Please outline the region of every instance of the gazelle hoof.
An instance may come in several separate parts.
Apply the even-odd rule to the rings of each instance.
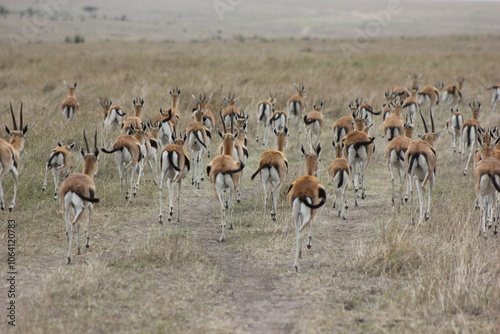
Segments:
[[[69,265],[71,263],[71,259],[69,256],[68,259],[67,265]]]
[[[46,186],[43,186],[42,189],[42,191],[45,191],[46,190]]]
[[[363,193],[361,196],[361,199],[365,199],[366,198],[366,194]]]
[[[467,170],[464,170],[463,173],[463,175],[467,175]]]
[[[225,237],[221,237],[219,240],[219,242],[224,242],[225,241]]]
[[[425,220],[429,220],[430,216],[430,213],[425,213]]]
[[[13,206],[12,206],[8,208],[8,211],[11,212],[13,211]]]
[[[312,247],[311,243],[310,245],[309,243],[307,246],[307,249],[311,249]]]
[[[241,201],[241,199],[237,199],[237,203],[240,203]]]

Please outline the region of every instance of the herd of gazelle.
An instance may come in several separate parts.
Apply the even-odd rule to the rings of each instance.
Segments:
[[[360,187],[362,199],[366,196],[365,173],[375,150],[374,139],[368,133],[373,124],[372,115],[383,114],[382,128],[386,143],[386,162],[391,175],[393,204],[406,202],[411,194],[413,222],[413,188],[417,191],[420,205],[419,222],[430,217],[431,195],[437,164],[435,142],[447,128],[451,136],[452,154],[458,150],[467,154],[463,175],[467,173],[472,157],[476,184],[477,205],[481,210],[481,224],[483,233],[499,217],[497,194],[500,190],[500,136],[496,127],[485,130],[479,123],[481,103],[476,102],[468,103],[473,115],[467,121],[457,108],[462,99],[464,78],[458,78],[456,84],[419,87],[420,76],[413,75],[411,87],[395,87],[384,95],[386,99],[381,112],[375,112],[367,102],[359,99],[349,105],[350,115],[340,117],[332,126],[335,158],[328,168],[328,174],[335,196],[333,207],[338,207],[338,215],[346,219],[347,201],[345,191],[349,183],[353,185],[355,207]],[[170,196],[168,220],[173,220],[175,185],[177,184],[177,217],[179,221],[181,184],[193,165],[192,184],[199,189],[204,174],[202,161],[205,150],[209,154],[211,132],[216,128],[216,120],[208,106],[212,96],[192,96],[196,104],[193,114],[193,121],[180,136],[178,126],[182,114],[179,109],[180,88],[175,88],[169,91],[173,105],[164,111],[160,107],[160,116],[152,122],[141,118],[145,99],[137,98],[133,101],[134,115],[127,118],[124,108],[107,99],[97,101],[104,113],[103,130],[109,133],[121,129],[110,149],[97,147],[97,130],[94,141],[94,151],[90,150],[84,131],[83,136],[87,151],[81,150],[84,161],[83,173],[71,173],[72,164],[71,151],[76,144],[65,145],[60,143],[52,150],[47,161],[43,190],[47,189],[47,175],[50,168],[54,177],[54,198],[60,197],[63,204],[68,246],[68,263],[70,263],[73,228],[76,223],[79,255],[80,251],[79,220],[87,207],[87,248],[89,244],[92,203],[96,203],[94,176],[97,172],[99,152],[114,154],[119,173],[121,189],[124,181],[128,184],[125,197],[130,201],[135,196],[146,161],[150,164],[154,181],[159,183],[160,208],[159,221],[163,223],[162,201],[163,195],[163,182],[167,181]],[[275,226],[279,193],[288,172],[288,162],[285,152],[290,132],[294,131],[296,139],[301,131],[300,121],[306,110],[304,85],[294,86],[298,92],[288,99],[286,110],[275,110],[277,94],[270,93],[270,99],[258,103],[256,140],[268,147],[270,128],[275,135],[276,149],[265,150],[251,179],[260,174],[264,193],[264,221],[268,204],[268,184],[270,184],[271,216]],[[217,153],[206,169],[220,207],[222,233],[219,241],[224,241],[226,223],[232,228],[233,203],[239,188],[248,153],[246,136],[249,117],[236,105],[238,100],[233,93],[224,99],[228,106],[219,111],[223,130],[216,129],[222,140]],[[294,266],[297,271],[304,231],[309,226],[308,249],[311,245],[312,221],[318,210],[326,202],[326,190],[317,176],[321,151],[320,136],[325,121],[322,110],[325,103],[321,102],[302,118],[306,134],[305,142],[309,152],[301,145],[302,154],[306,157],[306,174],[292,182],[287,194],[296,228],[296,253]],[[21,104],[18,126],[11,104],[10,109],[14,130],[4,127],[11,138],[10,142],[0,138],[1,179],[10,172],[14,180],[14,189],[12,202],[8,209],[12,211],[16,202],[20,156],[28,126],[23,126],[23,112]],[[63,115],[69,124],[80,108],[75,93],[77,82],[72,86],[64,82],[69,92],[62,104]],[[440,102],[446,103],[451,112],[443,130],[435,131],[434,114]],[[413,140],[417,112],[421,118],[425,133],[417,135],[421,140]],[[487,89],[492,91],[491,111],[500,98],[500,84]],[[429,103],[430,130],[421,109],[424,103]],[[401,187],[397,198],[393,171],[398,171]],[[5,210],[5,201],[0,181],[0,209]],[[156,170],[157,152],[160,152],[160,174]],[[260,138],[260,122],[265,130]],[[428,188],[427,202],[424,195],[426,184]],[[406,194],[401,193],[406,181]],[[74,213],[72,221],[69,214],[72,208]],[[132,174],[127,182],[126,173]]]

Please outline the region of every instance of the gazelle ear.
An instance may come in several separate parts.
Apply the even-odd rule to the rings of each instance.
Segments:
[[[181,94],[181,90],[179,87],[177,90],[177,95],[180,95]]]
[[[424,136],[420,135],[422,134],[417,134],[417,135],[422,141],[424,138]]]
[[[234,101],[234,103],[237,103],[239,100],[239,98],[235,98]]]
[[[70,146],[69,144],[69,148],[72,149],[73,149],[75,145],[74,141]]]
[[[68,89],[72,87],[65,81],[63,81],[64,84]]]
[[[316,148],[316,154],[319,158],[321,151],[321,145],[319,142]]]
[[[443,129],[441,130],[435,134],[435,140],[436,140],[441,136],[445,129]]]
[[[303,145],[302,143],[301,146],[301,151],[302,157],[305,157],[307,154]]]
[[[104,106],[102,102],[98,99],[97,100],[98,104],[102,107],[104,108]]]
[[[273,131],[276,136],[278,133],[277,129],[275,127]]]
[[[58,140],[57,143],[58,147],[62,147],[63,146]]]
[[[98,157],[99,153],[99,148],[97,147],[95,148],[93,153],[96,158]]]
[[[82,146],[80,152],[83,158],[85,159],[85,152],[83,147]]]
[[[7,126],[8,125],[4,125],[5,131],[6,129],[7,134],[11,135],[11,131],[10,130]]]
[[[75,81],[74,86],[73,88],[76,89],[77,85],[77,81],[76,83]]]
[[[221,130],[219,129],[217,129],[217,132],[222,139],[223,139],[224,136]]]

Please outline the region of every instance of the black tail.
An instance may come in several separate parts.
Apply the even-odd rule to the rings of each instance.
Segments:
[[[310,119],[306,116],[308,115],[304,116],[304,121],[306,125],[308,125],[314,123],[315,121],[314,119]]]
[[[362,146],[366,146],[372,144],[375,138],[376,137],[372,137],[371,139],[370,137],[370,141],[360,142],[356,143],[353,145],[356,150],[360,148]]]
[[[55,152],[49,159],[47,163],[47,166],[50,166],[53,159],[60,154],[62,153],[59,152]]]
[[[270,169],[271,167],[275,167],[276,171],[277,170],[279,176],[279,170],[276,166],[269,164],[265,164],[261,166],[260,166],[254,174],[252,174],[251,178],[252,182],[253,180],[261,171],[262,170],[266,168]]]
[[[206,145],[205,145],[204,141],[202,141],[199,137],[199,131],[195,131],[194,134],[196,138],[205,149],[207,149]]]
[[[339,181],[337,187],[338,188],[339,188],[343,185],[344,179],[344,170],[340,170],[339,173],[340,173],[339,177]]]
[[[229,175],[234,174],[240,172],[244,169],[245,165],[241,163],[240,162],[240,166],[239,168],[235,170],[231,170],[225,171],[220,174],[224,175]]]
[[[497,181],[495,175],[489,174],[488,175],[490,178],[494,186],[498,193],[499,191],[500,193],[500,186]]]
[[[99,198],[92,197],[88,197],[82,194],[81,192],[77,191],[73,191],[76,195],[85,201],[91,202],[94,203],[98,203],[100,201]]]
[[[397,158],[402,161],[404,161],[404,158],[403,151],[397,150],[399,151],[396,151]]]
[[[108,151],[107,149],[103,148],[101,148],[101,151],[105,153],[110,154],[123,149],[122,147],[119,147]]]
[[[180,170],[178,166],[176,166],[173,160],[173,151],[169,151],[167,155],[169,163],[175,171],[180,172]]]
[[[420,153],[416,153],[412,155],[411,155],[409,159],[409,164],[407,172],[410,176],[413,168],[414,161],[419,158]]]
[[[306,200],[307,197],[300,197],[299,200],[304,204],[311,209],[317,209],[321,207],[325,204],[326,200],[326,193],[325,189],[321,188],[319,188],[318,194],[321,199],[319,203],[315,205],[311,204],[309,204]]]

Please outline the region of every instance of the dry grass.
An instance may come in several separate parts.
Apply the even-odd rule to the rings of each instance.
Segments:
[[[371,42],[365,53],[347,61],[336,49],[336,41],[217,42],[181,43],[105,43],[78,45],[42,44],[24,45],[18,54],[7,47],[1,49],[1,123],[11,125],[7,101],[25,105],[25,123],[31,124],[21,162],[21,182],[17,207],[13,213],[5,213],[4,223],[13,216],[18,223],[19,301],[18,333],[77,332],[194,332],[231,333],[243,330],[235,320],[236,303],[227,289],[224,264],[215,261],[194,222],[208,221],[215,241],[219,233],[219,211],[211,207],[214,193],[206,180],[201,191],[195,191],[187,181],[183,189],[181,222],[158,227],[158,191],[152,184],[149,168],[145,180],[132,204],[126,205],[120,191],[113,157],[102,154],[96,184],[101,203],[95,206],[90,249],[82,249],[82,256],[74,256],[75,265],[65,266],[66,243],[62,216],[50,193],[41,192],[45,161],[56,140],[76,144],[74,158],[79,172],[82,160],[77,152],[82,144],[81,131],[99,129],[99,137],[109,145],[114,135],[104,138],[101,129],[102,117],[95,98],[109,97],[132,113],[131,102],[138,95],[145,99],[145,117],[155,118],[160,107],[169,107],[168,90],[175,85],[181,87],[182,129],[190,121],[191,93],[214,92],[213,109],[218,110],[223,96],[234,90],[242,106],[251,117],[249,165],[243,183],[243,202],[236,207],[235,230],[229,233],[227,247],[267,275],[279,277],[285,285],[275,287],[294,303],[289,311],[295,316],[290,331],[307,333],[330,332],[499,332],[500,270],[498,237],[480,238],[472,176],[461,176],[462,164],[449,159],[449,136],[444,136],[437,145],[439,163],[430,221],[420,226],[409,226],[409,206],[404,206],[399,214],[390,205],[390,189],[378,124],[373,129],[377,145],[376,157],[368,171],[368,198],[357,208],[352,208],[352,189],[348,188],[348,221],[340,221],[328,201],[314,225],[312,250],[304,252],[301,274],[292,274],[294,233],[287,203],[281,195],[277,229],[272,227],[269,217],[262,223],[260,181],[250,182],[249,175],[255,170],[262,147],[253,140],[256,104],[271,91],[278,92],[278,105],[284,105],[294,82],[306,84],[308,106],[323,98],[328,128],[336,118],[347,113],[347,102],[360,95],[370,100],[378,110],[385,90],[397,84],[407,84],[406,74],[421,73],[425,85],[441,80],[451,84],[452,76],[466,76],[464,102],[477,98],[487,106],[491,95],[484,88],[495,81],[500,44],[498,37],[471,37],[467,39],[447,38],[382,39]],[[78,82],[77,94],[81,108],[72,123],[65,127],[59,105],[66,93],[61,81]],[[292,141],[286,150],[291,167],[283,192],[303,170],[298,141]],[[326,167],[333,158],[330,128],[324,130],[321,178],[326,182]],[[485,110],[481,120],[487,125],[498,124],[498,119]],[[3,182],[8,201],[12,195],[12,182],[9,175]],[[437,127],[445,126],[443,116]]]

